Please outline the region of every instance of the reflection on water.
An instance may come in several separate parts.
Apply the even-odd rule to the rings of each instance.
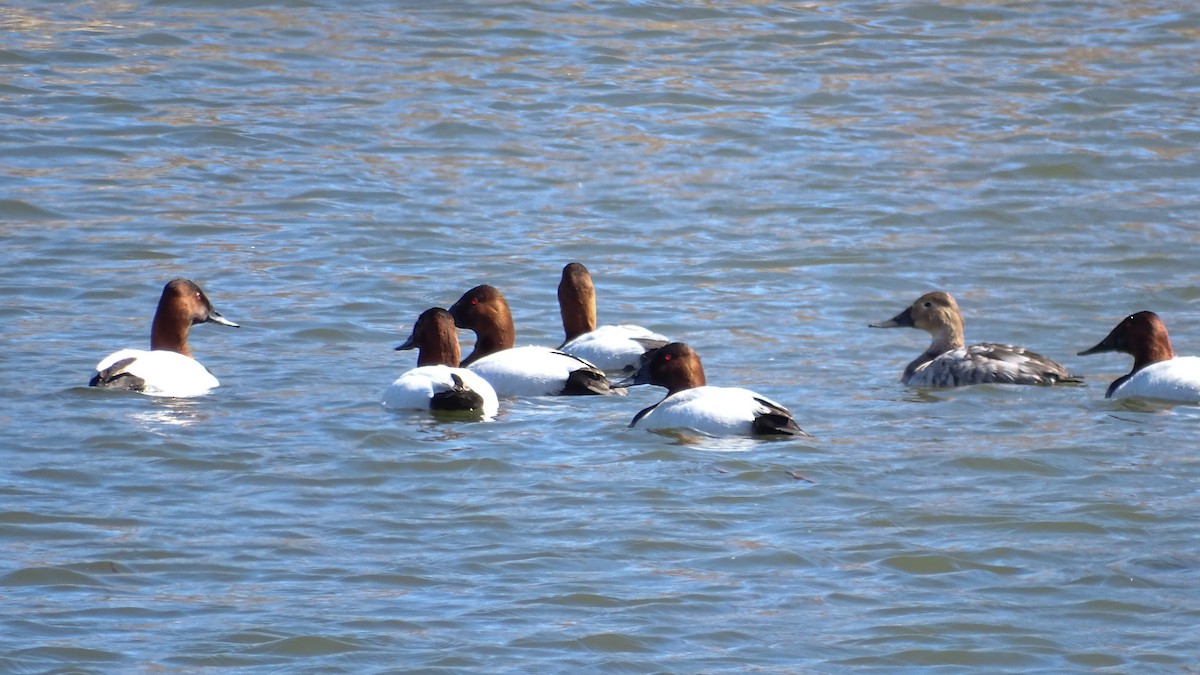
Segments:
[[[171,427],[184,427],[208,421],[210,417],[201,402],[192,399],[170,398],[164,398],[154,397],[153,402],[154,409],[137,412],[132,415],[132,419],[138,422],[143,429],[150,432],[169,435]]]
[[[656,429],[643,431],[647,433],[654,434],[673,440],[675,445],[697,450],[720,452],[746,452],[761,448],[763,443],[782,443],[790,441],[797,444],[814,443],[816,439],[806,439],[802,442],[792,437],[784,436],[741,437],[735,436],[715,437],[684,429]]]

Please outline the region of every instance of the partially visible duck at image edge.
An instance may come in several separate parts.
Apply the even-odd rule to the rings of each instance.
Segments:
[[[201,395],[219,386],[219,381],[206,368],[193,358],[188,341],[190,326],[202,323],[212,323],[237,328],[237,324],[222,317],[198,285],[188,279],[175,279],[165,285],[152,322],[150,350],[124,349],[114,352],[99,362],[88,386],[132,391],[148,395],[170,397],[188,397]]]
[[[515,347],[515,329],[510,309],[502,293],[491,285],[480,285],[466,292],[449,310],[457,326],[475,332],[476,340],[473,351],[459,364],[480,375],[492,385],[499,396],[581,395],[603,394],[624,395],[624,389],[614,388],[602,371],[586,361],[554,349],[536,346]]]
[[[1200,356],[1175,356],[1165,324],[1154,312],[1142,311],[1126,317],[1098,344],[1077,354],[1084,355],[1108,352],[1126,353],[1134,357],[1133,370],[1111,383],[1104,396],[1115,399],[1144,398],[1193,403],[1200,403]]]
[[[903,384],[914,387],[955,387],[987,383],[1046,385],[1058,383],[1079,383],[1081,379],[1070,374],[1064,366],[1023,347],[1006,344],[986,343],[964,346],[964,323],[958,305],[950,294],[938,291],[924,294],[906,309],[890,320],[869,324],[872,328],[910,327],[924,330],[933,336],[929,348],[906,367],[901,378]]]
[[[392,409],[423,410],[472,413],[488,421],[498,413],[498,399],[493,387],[479,375],[467,369],[459,367],[460,349],[454,319],[447,310],[435,307],[427,310],[419,316],[408,339],[395,349],[399,351],[418,349],[417,367],[404,372],[384,391],[383,406]]]

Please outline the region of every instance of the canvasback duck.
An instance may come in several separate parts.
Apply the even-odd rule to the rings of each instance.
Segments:
[[[798,427],[787,408],[748,389],[707,385],[701,361],[696,352],[685,343],[674,342],[654,351],[633,376],[618,384],[627,386],[648,384],[665,387],[668,393],[660,402],[637,413],[630,424],[631,428],[639,426],[652,430],[689,429],[712,436],[743,435],[780,435],[811,436]]]
[[[590,274],[585,266],[577,262],[571,262],[563,268],[557,292],[565,339],[559,350],[583,359],[605,371],[632,372],[638,369],[645,354],[668,343],[669,339],[640,326],[628,324],[597,326],[595,291]]]
[[[1107,352],[1118,352],[1132,355],[1134,359],[1132,371],[1111,383],[1106,392],[1106,398],[1145,398],[1194,403],[1200,403],[1200,357],[1179,357],[1175,356],[1164,322],[1154,312],[1142,311],[1128,316],[1110,332],[1106,338],[1092,348],[1079,352],[1079,356]]]
[[[480,285],[466,292],[449,310],[457,326],[476,332],[476,341],[473,351],[461,364],[486,379],[500,396],[624,394],[624,390],[614,388],[603,372],[585,360],[550,348],[531,346],[514,348],[515,330],[509,306],[499,290],[489,285]]]
[[[1005,344],[986,343],[964,346],[964,322],[956,302],[950,294],[938,291],[924,294],[909,307],[890,320],[869,324],[873,328],[911,327],[921,329],[933,335],[930,347],[906,367],[901,380],[906,385],[916,387],[954,387],[986,383],[1029,384],[1046,385],[1062,382],[1078,383],[1080,379],[1069,374],[1065,367],[1023,347]]]
[[[460,351],[454,319],[445,309],[435,307],[427,310],[419,316],[408,339],[395,350],[419,349],[417,367],[405,372],[391,384],[384,394],[383,405],[388,408],[462,412],[476,414],[486,419],[494,417],[498,410],[498,399],[493,387],[475,372],[459,367]]]
[[[219,382],[206,368],[193,358],[188,343],[189,328],[194,324],[213,323],[236,328],[238,324],[229,321],[216,311],[206,295],[195,283],[186,279],[175,279],[165,284],[152,324],[150,350],[125,349],[112,353],[97,364],[95,373],[88,386],[133,391],[148,395],[172,397],[187,397],[201,395],[219,386]]]

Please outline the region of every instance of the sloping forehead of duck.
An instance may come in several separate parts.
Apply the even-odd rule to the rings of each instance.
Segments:
[[[938,305],[952,307],[957,307],[956,302],[952,296],[942,291],[937,291],[924,294],[913,304],[923,306]]]
[[[169,282],[164,286],[164,291],[169,291],[175,293],[189,294],[193,293],[200,292],[200,288],[193,282],[183,279],[177,279]]]

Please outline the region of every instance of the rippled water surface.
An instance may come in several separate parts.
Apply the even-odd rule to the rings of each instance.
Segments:
[[[1153,309],[1165,318],[1179,353],[1199,353],[1200,11],[1190,2],[1151,2],[529,3],[11,2],[0,14],[0,331],[3,335],[0,462],[0,671],[176,672],[215,667],[290,671],[601,672],[839,672],[856,668],[1146,672],[1195,668],[1200,607],[1198,408],[1106,402],[1105,386],[1130,367],[1125,355],[1078,357],[1132,310]],[[702,354],[710,383],[747,385],[789,406],[815,440],[700,442],[626,428],[662,391],[635,387],[626,398],[508,400],[494,423],[448,423],[381,409],[381,392],[415,357],[394,350],[420,312],[487,281],[509,296],[522,343],[559,344],[555,287],[563,264],[582,261],[596,277],[601,322],[636,322],[690,343]],[[867,330],[934,287],[955,293],[967,319],[967,339],[1026,343],[1087,377],[1086,386],[907,391],[896,379],[929,338],[916,330]],[[193,331],[192,346],[223,386],[199,400],[159,400],[86,388],[94,363],[118,347],[143,347],[161,285],[178,275],[195,279],[239,330],[204,324]]]

